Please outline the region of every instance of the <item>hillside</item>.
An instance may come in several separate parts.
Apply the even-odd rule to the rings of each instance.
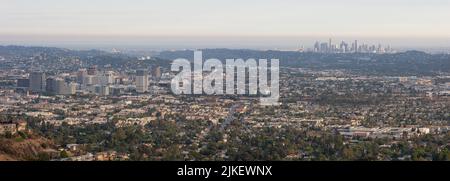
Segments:
[[[23,161],[44,160],[48,160],[59,153],[53,148],[55,148],[54,144],[50,140],[40,137],[34,136],[29,138],[24,139],[21,137],[15,137],[11,138],[1,137],[0,140],[0,161]]]

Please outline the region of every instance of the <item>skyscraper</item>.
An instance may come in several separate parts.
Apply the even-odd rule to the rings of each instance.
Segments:
[[[155,80],[159,80],[161,77],[161,73],[162,75],[161,71],[161,67],[160,66],[156,66],[154,69],[153,74],[153,76]]]
[[[143,93],[148,92],[148,88],[149,84],[148,79],[148,70],[142,69],[144,70],[137,70],[136,78],[135,82],[136,86],[136,91],[139,93]]]
[[[342,41],[339,48],[341,53],[346,53],[348,49],[348,44],[346,42]]]
[[[72,82],[67,85],[68,86],[67,93],[68,94],[72,95],[75,94],[76,94],[76,90],[78,85],[77,83]]]
[[[327,43],[321,43],[320,46],[320,52],[324,53],[328,52],[328,50],[329,48]]]
[[[46,86],[46,80],[45,73],[41,72],[32,72],[30,75],[29,80],[30,78],[30,90],[34,92],[45,92]]]
[[[22,88],[29,88],[30,83],[29,79],[21,78],[22,79],[18,79],[17,82],[17,87]]]
[[[50,77],[46,79],[46,92],[52,94],[56,94],[55,78],[51,77]]]
[[[80,69],[77,73],[77,82],[80,84],[84,84],[85,78],[88,74],[87,75],[87,70],[85,69]]]
[[[312,51],[316,52],[320,52],[320,44],[317,40],[314,45],[314,50]]]
[[[98,83],[101,85],[109,85],[114,83],[114,73],[111,71],[104,71],[102,76],[98,78],[100,78],[100,79]]]
[[[61,95],[67,94],[67,88],[65,80],[61,78],[56,78],[54,84],[55,89],[55,93]]]
[[[98,95],[103,96],[107,96],[109,95],[109,91],[110,87],[108,86],[107,86],[98,85],[94,86],[95,93]]]
[[[329,47],[328,52],[332,52],[333,50],[332,46],[333,48],[332,44],[332,40],[333,39],[329,38],[328,49]]]

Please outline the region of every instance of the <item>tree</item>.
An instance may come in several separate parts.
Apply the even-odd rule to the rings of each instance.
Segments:
[[[69,156],[69,154],[64,150],[60,152],[60,157],[63,158],[68,158]]]

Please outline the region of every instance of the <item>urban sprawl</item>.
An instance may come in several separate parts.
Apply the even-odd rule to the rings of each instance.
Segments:
[[[30,157],[20,156],[9,159],[58,160],[64,161],[117,160],[444,160],[449,159],[450,99],[450,72],[441,72],[437,75],[395,75],[367,74],[347,70],[343,67],[319,69],[312,67],[295,67],[282,65],[280,69],[280,106],[260,106],[258,96],[232,95],[174,95],[170,89],[170,81],[176,73],[171,71],[165,62],[171,61],[145,55],[125,55],[119,52],[71,52],[71,50],[46,48],[31,49],[29,54],[19,53],[28,47],[1,47],[6,51],[0,51],[0,132],[5,142],[33,144],[32,140],[40,143],[39,148]],[[315,43],[313,51],[318,54],[335,52],[352,53],[361,61],[372,62],[376,61],[369,53],[395,53],[390,47],[359,45],[356,40],[351,46],[344,42],[334,46],[331,41],[327,43]],[[14,150],[0,149],[0,154],[17,155]],[[125,58],[127,63],[118,61]],[[109,62],[116,60],[120,63]]]

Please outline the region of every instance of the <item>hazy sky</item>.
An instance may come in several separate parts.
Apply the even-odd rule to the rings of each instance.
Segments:
[[[242,38],[244,44],[252,40],[255,45],[262,38],[274,42],[291,44],[295,41],[309,43],[315,38],[324,38],[328,37],[353,39],[360,38],[370,41],[382,40],[391,41],[395,44],[403,45],[450,46],[450,0],[317,0],[313,1],[291,0],[120,0],[0,0],[0,41],[7,42],[39,42],[66,41],[87,42],[91,41],[116,42],[131,42],[135,41],[143,44],[147,41],[157,42],[166,40],[175,43],[177,39],[184,39],[186,44],[190,43],[208,44],[221,43],[225,45],[232,42],[237,45]]]

